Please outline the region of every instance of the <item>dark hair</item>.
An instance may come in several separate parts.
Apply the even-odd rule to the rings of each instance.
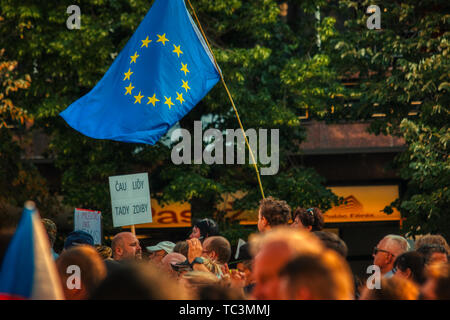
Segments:
[[[268,222],[268,224],[272,227],[279,225],[283,225],[287,224],[291,217],[291,209],[287,202],[282,200],[277,200],[272,197],[268,197],[260,201],[260,208],[261,216],[265,218]]]
[[[294,212],[294,220],[298,215],[302,224],[306,227],[310,226],[312,227],[311,231],[320,231],[323,229],[324,225],[324,220],[322,212],[317,208],[315,207],[306,209],[298,207]]]
[[[425,263],[428,264],[433,253],[443,253],[447,255],[447,251],[445,247],[441,245],[435,244],[425,244],[416,249],[416,251],[423,255],[425,259]]]
[[[421,285],[426,281],[425,272],[425,260],[422,254],[414,251],[409,251],[411,252],[406,252],[402,254],[397,257],[394,263],[394,270],[399,269],[403,272],[410,268],[412,276],[412,280]]]
[[[348,253],[348,248],[345,242],[335,234],[331,232],[321,231],[315,231],[314,234],[319,238],[326,248],[332,249],[333,250],[340,254],[343,258],[346,258]]]
[[[215,236],[213,237],[209,237],[211,238],[208,243],[208,247],[205,249],[213,251],[217,254],[217,262],[223,264],[228,262],[231,256],[231,247],[229,242],[226,238],[219,236]]]
[[[209,218],[203,218],[205,219],[198,220],[194,223],[194,227],[195,225],[200,231],[201,236],[205,238],[212,236],[215,236],[219,234],[217,223],[213,220]]]

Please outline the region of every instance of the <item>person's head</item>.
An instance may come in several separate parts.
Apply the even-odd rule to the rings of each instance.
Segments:
[[[288,227],[277,227],[272,230],[262,233],[250,235],[250,249],[254,257],[253,275],[255,283],[252,293],[255,299],[260,300],[274,300],[279,299],[279,287],[280,281],[278,273],[283,266],[296,255],[303,253],[321,253],[324,249],[318,238],[305,231]]]
[[[304,209],[299,207],[295,210],[293,215],[294,219],[293,220],[292,227],[304,228],[310,231],[322,231],[324,224],[324,220],[322,212],[317,208],[312,208]]]
[[[437,244],[424,244],[419,247],[415,250],[424,256],[426,265],[430,265],[436,263],[448,263],[448,255],[447,251],[444,246]]]
[[[75,230],[69,234],[65,240],[64,245],[64,250],[66,250],[74,246],[81,245],[87,245],[94,246],[94,240],[92,236],[88,233],[84,231],[80,230]]]
[[[140,260],[142,257],[142,250],[139,241],[133,233],[129,232],[121,232],[114,236],[111,243],[111,247],[113,252],[113,259],[117,261],[126,260]]]
[[[287,300],[349,300],[353,299],[354,286],[352,274],[346,261],[336,252],[332,250],[327,250],[320,254],[302,254],[291,260],[281,269],[279,273],[281,281],[280,284],[280,298]]]
[[[43,218],[42,221],[43,224],[48,236],[50,243],[51,247],[53,248],[56,239],[57,231],[57,227],[55,223],[51,220],[46,218]]]
[[[147,250],[150,254],[148,259],[154,263],[160,263],[164,257],[168,254],[173,252],[173,248],[175,247],[175,243],[168,241],[163,241],[156,244],[158,245],[146,247]]]
[[[441,263],[435,263],[437,264],[432,264],[426,268],[427,281],[424,284],[421,289],[421,295],[422,299],[429,300],[450,300],[450,265]]]
[[[100,256],[103,260],[110,259],[112,258],[112,250],[110,247],[103,245],[95,245],[95,247]]]
[[[87,245],[78,245],[63,251],[56,261],[57,270],[59,274],[65,297],[68,300],[80,300],[87,299],[106,277],[106,268],[102,258],[99,255],[94,247]],[[73,269],[75,265],[80,270]]]
[[[239,272],[242,272],[245,276],[245,285],[247,286],[253,283],[254,283],[254,281],[252,271],[252,260],[244,260],[242,261],[237,263],[236,268]]]
[[[407,279],[399,277],[393,277],[389,278],[383,277],[381,280],[379,289],[370,289],[367,287],[365,287],[361,295],[360,300],[417,300],[419,296],[419,289],[415,283]]]
[[[183,255],[187,258],[189,249],[189,245],[188,245],[187,241],[180,241],[176,243],[174,249],[173,247],[173,252],[179,253]]]
[[[208,258],[217,262],[220,264],[224,264],[228,262],[231,256],[231,246],[228,240],[221,236],[212,236],[204,240],[203,245],[203,250],[202,257]]]
[[[109,275],[107,277],[94,292],[91,297],[91,300],[172,300],[191,299],[186,294],[184,288],[178,285],[176,281],[167,275],[158,268],[151,264],[137,263],[124,263],[122,267]]]
[[[450,250],[447,242],[445,238],[441,235],[436,234],[436,235],[427,234],[419,237],[418,238],[415,242],[415,248],[416,250],[422,246],[425,245],[432,245],[432,244],[436,245],[440,245],[444,247],[447,251],[447,254],[450,254]]]
[[[198,220],[194,222],[193,228],[191,234],[189,235],[189,239],[196,238],[202,241],[208,237],[213,236],[215,236],[219,234],[217,223],[213,220],[209,218],[203,218],[205,219]]]
[[[405,238],[397,235],[387,235],[381,240],[374,249],[373,256],[374,259],[373,264],[378,266],[380,269],[382,275],[392,270],[396,257],[405,252],[409,250],[409,244]]]
[[[273,197],[268,197],[260,201],[258,216],[258,230],[261,232],[269,230],[276,226],[283,225],[287,225],[291,217],[291,210],[290,206],[286,202],[286,201],[274,199]]]
[[[394,276],[408,279],[414,281],[416,284],[421,285],[425,282],[425,261],[424,256],[419,253],[414,251],[409,251],[411,252],[406,252],[398,256],[395,261],[393,270],[394,272]]]
[[[333,250],[340,254],[343,258],[346,258],[348,253],[348,248],[345,242],[335,234],[331,232],[321,231],[316,231],[312,233],[319,238],[322,242],[325,247]]]

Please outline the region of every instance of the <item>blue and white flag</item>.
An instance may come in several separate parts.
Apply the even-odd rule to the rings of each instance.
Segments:
[[[49,240],[39,215],[33,207],[26,206],[23,211],[22,218],[4,256],[2,264],[0,267],[0,300],[5,299],[23,299],[46,300],[63,300],[64,296],[56,266],[53,258],[51,252]]]
[[[220,78],[219,71],[216,67],[211,53],[187,9],[183,0],[156,0],[134,34],[104,76],[90,92],[72,104],[60,114],[71,127],[89,137],[127,142],[154,144],[178,121],[182,118],[207,94]]]

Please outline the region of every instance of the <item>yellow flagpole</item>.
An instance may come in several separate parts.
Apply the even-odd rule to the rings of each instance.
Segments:
[[[249,150],[250,155],[252,159],[257,176],[259,186],[263,199],[265,198],[261,180],[257,164],[255,160],[254,155],[249,143],[242,124],[236,107],[233,100],[230,92],[226,84],[221,72],[219,73],[222,83],[224,86],[229,98],[236,115],[239,124],[247,146]],[[217,70],[221,70],[219,68],[213,52],[210,46],[206,36],[202,28],[199,20],[194,9],[189,0],[187,0],[196,20],[201,32],[210,51],[212,55]]]

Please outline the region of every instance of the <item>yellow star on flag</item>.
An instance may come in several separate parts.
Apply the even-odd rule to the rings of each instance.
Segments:
[[[157,42],[162,42],[164,46],[165,44],[166,43],[164,42],[169,41],[166,37],[165,33],[161,36],[162,35],[158,35],[157,34],[158,38]]]
[[[148,44],[153,41],[151,40],[149,40],[147,35],[146,39],[142,40],[141,39],[142,44],[141,48],[145,46],[146,47],[148,48]]]
[[[180,55],[180,54],[184,54],[183,53],[180,48],[180,44],[179,46],[173,45],[174,46],[174,50],[171,52],[177,53],[178,58]]]
[[[169,106],[169,110],[173,104],[174,105],[175,104],[171,101],[171,97],[168,98],[164,96],[164,98],[167,100],[163,103],[166,104]]]
[[[128,72],[124,73],[125,77],[123,80],[124,81],[128,79],[129,81],[130,79],[131,74],[133,74],[133,71],[132,73],[130,69],[129,68]]]
[[[179,70],[184,71],[186,77],[186,73],[190,71],[187,69],[187,64],[180,63],[182,64],[182,68]]]
[[[141,90],[138,95],[133,97],[136,99],[134,103],[138,103],[137,102],[140,104],[141,103],[141,99],[145,96],[141,95]]]
[[[148,97],[149,100],[147,104],[148,104],[152,103],[154,107],[156,105],[154,104],[158,101],[161,101],[156,98],[156,94],[155,93],[152,97]]]
[[[182,92],[181,94],[177,92],[176,91],[177,96],[176,100],[179,100],[180,102],[181,105],[185,100],[183,99]]]
[[[186,91],[187,92],[190,87],[188,85],[188,81],[186,81],[182,80],[183,84],[182,86]]]
[[[136,63],[136,59],[140,56],[136,53],[138,52],[135,52],[134,56],[130,56],[131,60],[130,65],[132,62]]]
[[[130,94],[131,96],[131,92],[134,87],[132,86],[131,81],[128,87],[125,87],[126,91],[125,95]]]

